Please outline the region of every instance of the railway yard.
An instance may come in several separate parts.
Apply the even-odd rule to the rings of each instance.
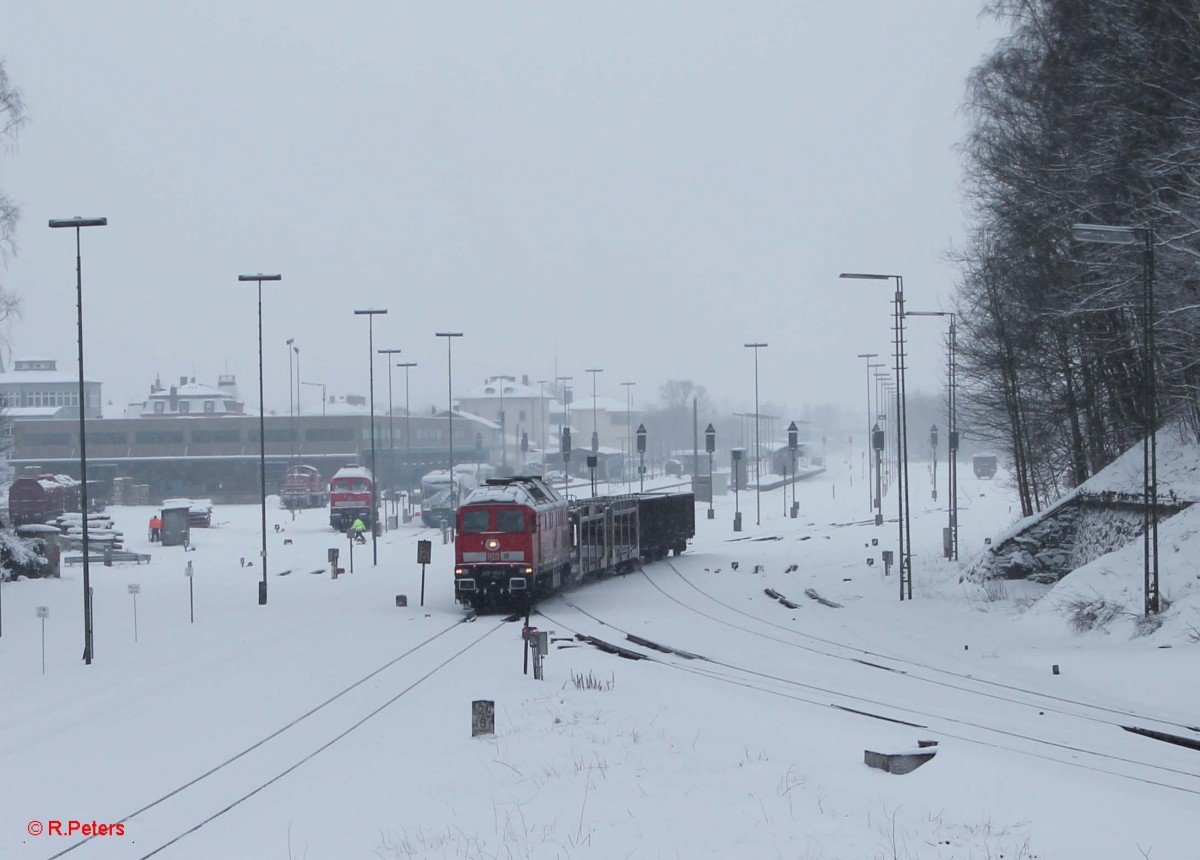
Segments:
[[[219,506],[188,549],[129,542],[150,564],[94,566],[95,663],[82,665],[80,573],[4,584],[0,664],[6,719],[0,754],[10,799],[0,812],[0,855],[6,858],[417,857],[951,857],[1190,856],[1200,829],[1190,814],[1200,797],[1200,752],[1146,735],[1199,738],[1200,691],[1177,680],[1194,672],[1195,648],[1180,625],[1145,637],[1074,632],[1062,617],[1028,609],[1049,587],[1013,582],[1003,594],[959,581],[961,567],[938,556],[945,508],[913,497],[914,600],[902,602],[879,557],[896,536],[894,519],[875,527],[861,480],[844,465],[794,487],[800,515],[791,518],[781,490],[764,492],[759,526],[754,492],[740,494],[744,531],[733,533],[734,497],[717,497],[712,521],[698,502],[695,536],[684,553],[557,594],[536,607],[529,623],[550,634],[542,681],[527,672],[520,619],[467,613],[453,598],[453,545],[417,520],[378,537],[378,565],[369,545],[355,548],[329,527],[327,511],[268,508],[268,604],[257,606],[259,507]],[[963,563],[1013,519],[1004,475],[994,481],[962,478],[960,508]],[[903,777],[864,766],[864,752],[907,752],[921,741],[936,741],[933,760]],[[73,821],[121,826],[121,836],[31,835],[33,825]],[[113,507],[116,524],[139,539],[151,508]],[[472,701],[494,701],[495,731],[472,738]],[[418,540],[433,542],[422,607]],[[327,552],[333,546],[346,573],[332,579]]]

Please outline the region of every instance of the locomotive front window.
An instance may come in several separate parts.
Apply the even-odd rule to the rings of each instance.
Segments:
[[[354,481],[353,484],[352,491],[360,493],[368,492],[370,488],[369,484],[367,481],[359,479]]]
[[[465,533],[479,533],[487,531],[488,527],[488,512],[485,510],[469,510],[464,512],[462,523],[462,531]]]
[[[497,512],[497,530],[501,532],[518,533],[524,531],[524,517],[522,511],[514,510],[502,510]]]

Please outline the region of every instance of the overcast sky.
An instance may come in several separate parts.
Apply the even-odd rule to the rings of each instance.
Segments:
[[[591,394],[587,368],[600,367],[598,393],[625,400],[620,381],[635,381],[634,402],[652,401],[667,379],[691,379],[734,408],[753,406],[754,360],[746,341],[768,342],[758,364],[761,399],[794,407],[830,401],[857,407],[866,386],[861,352],[891,353],[891,289],[884,283],[838,280],[843,270],[902,274],[910,309],[949,309],[954,274],[942,254],[963,236],[959,156],[963,80],[1000,33],[971,0],[802,2],[426,3],[275,0],[192,3],[14,3],[5,8],[1,54],[32,115],[16,150],[0,157],[0,184],[23,209],[17,255],[0,277],[25,298],[25,316],[10,331],[11,357],[57,357],[61,369],[76,371],[74,236],[46,226],[48,218],[106,216],[110,224],[83,233],[86,371],[103,382],[107,416],[146,392],[156,374],[214,383],[219,372],[235,373],[247,401],[257,401],[256,286],[237,283],[238,273],[281,272],[283,282],[263,285],[266,407],[288,411],[287,337],[299,345],[302,380],[327,383],[329,394],[367,393],[367,321],[352,310],[376,306],[375,347],[403,349],[412,371],[412,405],[445,404],[447,354],[435,331],[463,331],[454,344],[454,386],[462,392],[493,374],[572,375],[579,392]],[[939,320],[914,320],[909,391],[939,389],[943,359]],[[377,404],[386,398],[386,364],[375,371]]]

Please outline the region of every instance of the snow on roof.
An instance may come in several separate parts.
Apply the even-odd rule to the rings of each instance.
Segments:
[[[366,468],[365,465],[345,465],[334,473],[334,479],[338,479],[338,477],[365,477],[368,481],[372,480],[371,470]]]
[[[558,501],[561,497],[540,478],[531,477],[515,481],[500,483],[488,483],[480,486],[471,492],[463,504],[494,502],[532,505],[533,506],[548,501]]]
[[[198,383],[188,383],[183,385],[175,386],[175,395],[180,397],[199,398],[205,398],[236,399],[236,395],[224,390]],[[172,393],[170,390],[160,390],[151,393],[148,399],[169,399]]]
[[[0,385],[9,385],[17,383],[71,383],[78,384],[78,374],[73,372],[42,370],[16,370],[0,373]],[[97,384],[98,380],[90,379],[85,376],[85,383]]]
[[[500,425],[480,416],[456,408],[453,413],[455,417],[460,418],[480,424],[489,429],[499,430]],[[448,410],[443,410],[434,417],[448,417]]]
[[[503,396],[517,398],[538,398],[541,393],[539,389],[522,383],[507,379],[493,379],[459,396],[465,399],[484,399],[495,398],[499,400],[501,396],[501,386],[503,386]]]
[[[11,418],[50,418],[59,417],[63,410],[69,409],[74,410],[74,407],[60,406],[32,406],[28,407],[9,407],[4,410],[4,416]]]

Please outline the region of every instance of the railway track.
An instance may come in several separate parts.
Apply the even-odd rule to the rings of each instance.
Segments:
[[[796,634],[811,641],[799,642],[787,633],[764,632],[759,623],[772,628],[780,627],[708,596],[724,609],[755,621],[730,621],[679,599],[648,578],[650,585],[691,614],[760,638],[776,656],[780,647],[800,649],[822,660],[805,662],[805,675],[814,674],[825,681],[797,677],[778,668],[778,659],[763,667],[756,658],[729,658],[710,647],[705,654],[681,649],[640,627],[636,636],[579,605],[572,594],[558,599],[588,623],[574,622],[542,609],[541,614],[558,627],[614,654],[645,660],[720,683],[813,705],[929,730],[942,737],[998,749],[1200,796],[1200,761],[1193,750],[1163,744],[1157,733],[1190,739],[1193,728],[1161,718],[975,678],[804,634]],[[927,694],[931,684],[937,688],[935,697]],[[619,645],[613,634],[626,637]]]
[[[144,860],[154,857],[276,783],[353,732],[517,617],[500,618],[480,629],[466,623],[476,619],[467,615],[385,662],[285,724],[189,780],[165,791],[114,823],[139,825],[138,818],[154,809],[153,821],[190,822],[185,826],[175,823],[168,827],[139,826],[141,845],[129,844],[122,856]],[[95,836],[78,840],[48,856],[44,860],[66,857],[78,860],[94,855]],[[103,856],[112,856],[112,840],[100,840]]]

